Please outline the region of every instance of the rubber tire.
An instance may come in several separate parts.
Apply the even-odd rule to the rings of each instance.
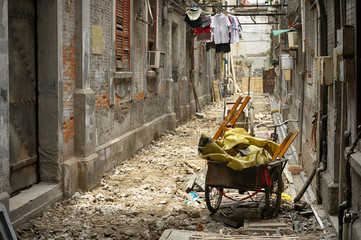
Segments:
[[[211,213],[216,213],[219,208],[220,205],[222,200],[222,194],[218,192],[218,190],[214,187],[212,187],[206,184],[205,187],[205,198],[207,207]],[[211,196],[213,192],[218,194],[215,195],[217,196]],[[215,203],[216,204],[212,204],[212,200],[216,200]],[[223,191],[223,188],[218,188],[222,191]]]
[[[284,185],[282,175],[281,168],[282,170],[281,166],[279,166],[275,169],[274,169],[270,177],[272,181],[272,185],[270,186],[265,186],[265,201],[266,217],[269,218],[276,217],[278,214],[280,208],[281,198],[282,193],[284,189]],[[271,198],[273,193],[277,194],[276,195],[276,201],[270,201]]]

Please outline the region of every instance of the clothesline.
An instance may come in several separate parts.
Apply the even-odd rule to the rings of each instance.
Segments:
[[[213,15],[205,14],[203,10],[197,7],[193,7],[186,11],[186,15],[184,20],[190,27],[194,28],[194,32],[197,36],[197,40],[201,41],[215,45],[216,52],[220,52],[227,53],[231,51],[230,44],[238,43],[240,38],[240,31],[242,31],[242,27],[240,23],[238,18],[232,15],[224,13],[220,13]]]

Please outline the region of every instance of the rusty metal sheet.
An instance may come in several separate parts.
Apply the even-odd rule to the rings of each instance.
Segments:
[[[244,169],[240,171],[238,170],[234,170],[230,168],[224,163],[216,162],[212,161],[208,161],[208,166],[206,178],[206,184],[212,186],[217,186],[225,188],[230,188],[244,190],[256,190],[261,187],[262,179],[262,175],[263,167],[253,167]]]

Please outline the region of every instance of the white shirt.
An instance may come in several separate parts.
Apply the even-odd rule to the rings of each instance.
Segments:
[[[228,28],[231,24],[228,18],[228,17],[223,14],[217,14],[211,18],[211,26],[214,37],[214,40],[215,44],[228,43],[229,43],[230,38],[229,37],[229,30]]]

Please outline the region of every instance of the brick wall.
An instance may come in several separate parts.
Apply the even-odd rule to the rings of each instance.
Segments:
[[[335,47],[335,21],[334,2],[332,1],[324,1],[326,6],[327,24],[327,32],[328,50],[328,56],[332,56],[333,52],[333,48]]]
[[[91,0],[90,5],[90,16],[91,26],[97,26],[102,28],[102,38],[103,48],[101,54],[90,54],[90,86],[95,94],[95,115],[96,121],[95,126],[96,146],[106,143],[167,113],[166,79],[170,76],[169,69],[172,61],[166,60],[166,67],[160,68],[154,77],[154,72],[150,73],[153,77],[149,77],[149,70],[147,66],[147,24],[137,21],[136,18],[147,19],[148,12],[144,0],[131,0],[131,67],[132,77],[124,78],[116,77],[113,81],[112,77],[115,71],[115,66],[110,66],[114,55],[112,38],[113,10],[112,1],[106,0]],[[63,61],[63,86],[64,96],[63,100],[64,114],[63,125],[64,145],[63,150],[65,159],[72,157],[74,152],[74,102],[73,94],[75,86],[75,0],[63,1]],[[179,41],[179,79],[175,94],[180,98],[180,104],[189,108],[190,100],[194,103],[193,95],[190,88],[188,79],[189,75],[189,60],[186,56],[186,26],[183,20],[183,16],[179,15],[178,23]],[[196,68],[195,85],[200,99],[209,96],[209,86],[207,85],[206,56],[204,49],[201,45],[195,52]],[[169,41],[169,30],[172,23],[163,20],[163,1],[158,0],[156,13],[157,39],[157,50],[167,52]],[[110,104],[111,80],[115,85],[114,104]],[[90,44],[92,44],[92,32],[90,28]],[[204,65],[198,64],[203,59]]]
[[[317,8],[311,6],[310,2],[306,2],[306,24],[305,28],[306,34],[306,71],[307,69],[305,80],[304,87],[303,128],[303,140],[302,138],[303,146],[303,159],[302,157],[303,164],[308,173],[311,171],[312,166],[312,162],[316,160],[316,156],[312,150],[311,143],[311,136],[312,122],[314,113],[318,111],[318,104],[320,100],[318,96],[318,91],[319,91],[315,73],[315,57],[318,56],[319,49],[318,48],[318,37],[320,33],[318,33],[317,24],[318,26],[317,17]]]
[[[64,159],[67,159],[73,156],[74,152],[74,102],[73,93],[75,86],[75,18],[75,0],[69,0],[67,1],[62,1],[63,15],[62,31],[63,39],[63,151]]]
[[[101,145],[125,133],[137,128],[154,119],[166,113],[165,73],[166,69],[160,69],[156,77],[147,77],[147,57],[147,25],[134,19],[138,18],[147,19],[147,9],[144,1],[138,0],[133,1],[133,7],[131,10],[131,20],[132,24],[131,31],[131,72],[133,72],[133,77],[129,79],[124,79],[120,78],[114,80],[115,88],[115,105],[109,105],[110,83],[110,75],[114,67],[110,65],[110,56],[112,56],[111,37],[112,31],[112,7],[110,1],[105,0],[101,1],[92,1],[91,10],[91,23],[103,28],[103,55],[92,55],[91,62],[91,87],[95,91],[96,101],[96,145]],[[165,44],[167,35],[164,30],[165,26],[162,20],[162,12],[158,9],[163,9],[161,1],[158,1],[157,10],[157,19],[155,23],[157,27],[157,50],[165,51],[166,47]]]

